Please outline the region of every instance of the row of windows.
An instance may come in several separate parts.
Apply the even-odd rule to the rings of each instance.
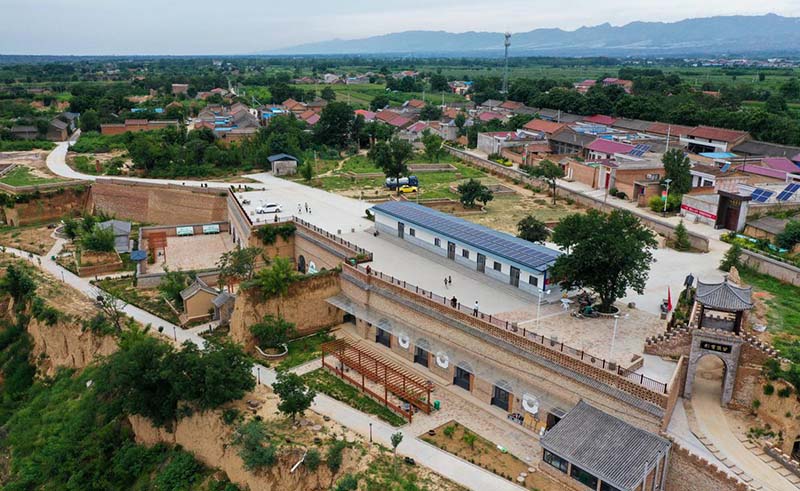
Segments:
[[[570,477],[580,482],[591,489],[596,489],[599,481],[597,477],[573,464],[570,469],[568,461],[545,449],[543,452],[543,461],[547,463],[556,469],[565,474],[569,473]],[[600,491],[621,491],[610,485],[605,482],[601,482]]]

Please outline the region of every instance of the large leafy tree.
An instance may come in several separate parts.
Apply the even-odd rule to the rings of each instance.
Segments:
[[[474,207],[476,201],[486,204],[493,199],[493,192],[479,181],[471,178],[471,179],[458,185],[457,190],[460,196],[459,201],[465,206],[469,208]]]
[[[552,191],[553,203],[554,205],[556,203],[557,179],[564,177],[564,171],[559,165],[549,160],[543,160],[534,166],[524,166],[520,168],[529,175],[533,177],[539,178],[547,182]]]
[[[408,172],[407,163],[413,156],[413,148],[410,143],[404,140],[394,139],[388,142],[384,141],[378,141],[368,153],[369,159],[382,169],[385,175],[390,178],[398,179]]]
[[[255,263],[261,249],[257,247],[252,247],[242,248],[238,247],[234,250],[223,253],[217,264],[219,271],[219,275],[220,283],[227,283],[230,289],[231,283],[246,281],[251,279],[255,270]]]
[[[314,127],[314,134],[318,143],[338,148],[346,147],[352,141],[352,129],[355,118],[352,108],[347,104],[343,102],[331,102],[325,107],[320,115],[320,119]]]
[[[444,140],[438,135],[426,130],[426,131],[422,138],[422,142],[424,147],[425,156],[435,162],[438,162],[444,152],[443,144]]]
[[[531,242],[538,243],[542,243],[549,237],[549,232],[544,222],[537,219],[529,214],[517,223],[518,237]]]
[[[258,289],[264,298],[287,295],[289,287],[298,275],[291,263],[287,258],[281,257],[275,257],[272,262],[271,267],[262,269],[255,274],[251,282],[248,282],[248,286],[252,286]]]
[[[257,340],[260,347],[265,348],[276,348],[287,342],[290,337],[296,333],[295,324],[287,321],[282,317],[278,316],[273,316],[268,314],[264,316],[262,321],[250,326],[250,330]]]
[[[316,392],[305,385],[301,376],[289,371],[282,371],[277,374],[276,379],[272,386],[273,390],[280,398],[278,409],[282,413],[290,415],[294,422],[297,414],[302,415],[304,411],[308,409],[316,396]]]
[[[665,153],[662,158],[662,162],[664,166],[666,178],[671,179],[670,186],[670,193],[680,194],[684,194],[690,191],[692,186],[691,183],[692,178],[690,171],[691,167],[689,157],[680,149],[671,149]]]
[[[14,299],[15,303],[19,305],[25,302],[34,295],[36,288],[36,284],[32,277],[20,266],[12,264],[6,268],[6,274],[0,280],[0,291],[10,296]]]
[[[590,288],[600,297],[600,311],[609,312],[615,301],[625,295],[628,288],[642,295],[649,274],[650,266],[654,260],[652,251],[657,245],[654,233],[642,224],[636,216],[625,210],[615,210],[608,215],[596,210],[590,210],[585,214],[573,214],[563,219],[554,229],[552,240],[566,252],[559,256],[550,271],[551,277],[557,280],[563,289]]]

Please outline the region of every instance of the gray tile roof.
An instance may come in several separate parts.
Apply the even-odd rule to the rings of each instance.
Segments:
[[[560,252],[462,219],[412,202],[396,201],[390,201],[374,206],[373,211],[382,212],[405,222],[430,230],[439,235],[450,238],[485,252],[489,255],[507,259],[529,269],[542,272],[554,263]]]
[[[752,308],[753,304],[751,299],[752,287],[743,288],[729,282],[726,278],[723,282],[712,284],[699,281],[694,299],[706,307],[727,311],[733,311],[748,310]]]
[[[590,134],[579,133],[567,128],[557,132],[550,137],[549,140],[561,143],[564,143],[579,146],[583,148],[592,143],[596,138]]]
[[[130,252],[130,242],[131,222],[113,219],[97,224],[99,228],[104,229],[111,228],[115,237],[115,250],[119,253],[125,253]]]
[[[619,119],[611,125],[612,127],[636,131],[645,132],[650,126],[652,122],[643,120],[623,118]]]
[[[205,291],[212,294],[216,295],[220,292],[208,286],[203,280],[198,277],[193,283],[179,293],[184,301],[190,298],[200,291]]]
[[[791,158],[800,153],[800,147],[794,147],[752,140],[745,142],[733,147],[732,151],[739,154],[757,156],[784,157]]]
[[[580,401],[565,417],[541,438],[540,443],[543,448],[567,460],[602,480],[622,490],[633,490],[641,481],[645,471],[654,467],[656,463],[669,449],[671,445],[669,441],[659,436],[631,425],[584,402]]]
[[[219,308],[221,307],[229,301],[235,300],[236,296],[230,293],[224,291],[216,296],[212,301],[213,305]]]
[[[755,220],[747,221],[746,225],[769,233],[775,235],[779,234],[784,231],[785,227],[789,222],[789,220],[772,217],[768,216],[764,216]]]

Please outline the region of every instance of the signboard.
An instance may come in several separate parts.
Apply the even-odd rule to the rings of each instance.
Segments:
[[[309,262],[307,273],[310,274],[315,274],[318,272],[315,264],[312,260],[311,262]]]
[[[703,349],[723,353],[731,353],[732,349],[731,345],[717,343],[706,341],[701,341],[700,346]]]
[[[203,234],[216,234],[220,233],[220,228],[219,224],[212,224],[210,225],[203,225],[202,230],[203,230]]]
[[[717,215],[689,206],[685,204],[681,204],[681,209],[689,213],[695,214],[702,217],[710,219],[715,220],[717,219]]]
[[[182,227],[176,227],[176,232],[177,236],[189,236],[194,235],[194,227],[190,226],[186,226]]]
[[[661,196],[662,201],[667,201],[667,191],[662,191]]]

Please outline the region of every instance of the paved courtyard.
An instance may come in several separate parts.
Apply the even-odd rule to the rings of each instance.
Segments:
[[[230,233],[213,234],[178,237],[168,237],[165,256],[159,257],[155,263],[147,266],[147,273],[156,273],[163,272],[167,268],[172,271],[180,270],[184,271],[208,269],[214,268],[223,253],[235,249]]]

